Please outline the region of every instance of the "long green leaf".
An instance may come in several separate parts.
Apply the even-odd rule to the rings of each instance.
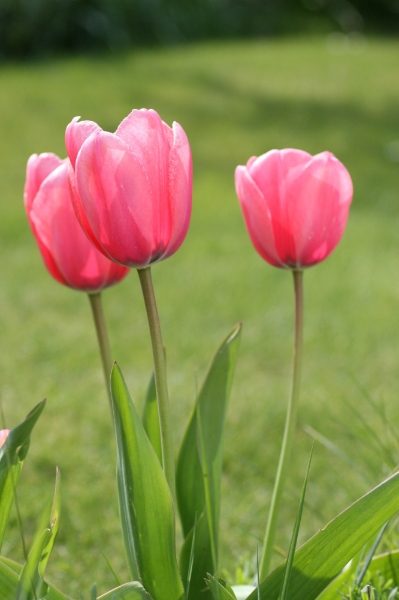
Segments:
[[[149,593],[145,591],[141,584],[137,582],[131,582],[122,585],[98,597],[98,600],[152,600],[152,599]]]
[[[1,600],[16,600],[16,597],[19,580],[19,576],[22,570],[22,566],[9,559],[4,557],[0,557],[0,590],[1,594],[0,596]],[[45,597],[46,600],[70,600],[67,596],[63,594],[51,586],[50,586]]]
[[[149,439],[162,465],[162,449],[160,429],[159,413],[154,375],[152,375],[147,391],[144,405],[143,416],[143,424]]]
[[[128,556],[134,578],[139,579],[155,600],[179,600],[183,593],[183,588],[178,569],[175,546],[175,527],[172,497],[158,458],[148,438],[141,421],[131,400],[119,366],[114,365],[111,376],[111,386],[113,411],[118,453],[118,480],[123,532]]]
[[[309,540],[296,552],[290,582],[290,600],[312,600],[316,598],[370,539],[374,537],[383,524],[399,511],[399,474],[398,472],[362,497],[328,523],[325,527]],[[284,576],[284,566],[277,569],[260,584],[260,600],[277,600]],[[257,590],[250,595],[250,600],[257,600]]]
[[[205,576],[209,573],[214,574],[217,569],[218,539],[218,529],[220,505],[220,485],[222,460],[223,433],[226,408],[236,362],[241,328],[239,324],[225,339],[214,358],[196,402],[195,408],[183,440],[178,460],[176,483],[178,504],[185,538],[181,560],[183,575],[186,576],[189,562],[190,550],[195,529],[195,547],[189,600],[209,600],[212,593],[203,591]]]
[[[4,445],[0,450],[0,549],[1,549],[12,503],[14,498],[15,488],[22,466],[24,460],[28,451],[31,432],[45,406],[45,401],[42,401],[28,414],[24,421],[11,430]]]
[[[36,600],[44,597],[47,591],[48,587],[44,580],[45,571],[58,532],[60,508],[60,477],[58,469],[57,471],[55,488],[50,510],[46,509],[44,513],[37,533],[34,538],[33,543],[26,562],[19,577],[19,582],[16,596],[16,600]]]
[[[185,600],[197,597],[202,598],[208,598],[210,592],[207,588],[205,581],[205,577],[215,568],[210,550],[209,531],[208,522],[204,511],[196,522],[193,528],[185,538],[181,553],[181,564],[182,572],[185,574],[189,584],[186,590]]]

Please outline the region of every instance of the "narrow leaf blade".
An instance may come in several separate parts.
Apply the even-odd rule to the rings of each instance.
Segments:
[[[147,391],[144,405],[143,416],[143,424],[149,439],[161,464],[162,464],[162,450],[160,428],[159,414],[154,374],[152,376]]]
[[[241,326],[237,326],[224,341],[215,356],[196,402],[196,406],[184,437],[178,460],[176,481],[178,502],[184,532],[186,536],[193,527],[197,516],[201,514],[205,505],[205,496],[203,478],[203,469],[198,447],[198,414],[201,418],[201,429],[207,433],[204,437],[205,446],[205,455],[212,478],[212,496],[215,502],[219,504],[218,489],[220,482],[221,451],[225,413],[237,356]]]
[[[50,510],[47,509],[43,514],[39,528],[36,534],[26,562],[20,574],[16,598],[18,600],[36,600],[43,597],[46,593],[48,587],[44,580],[45,570],[58,532],[60,508],[60,477],[58,469],[57,471],[55,488]]]
[[[220,485],[222,460],[224,420],[236,362],[240,337],[241,327],[237,326],[223,342],[214,358],[196,402],[194,411],[183,440],[178,460],[176,483],[178,504],[185,538],[181,556],[181,565],[184,579],[187,578],[188,566],[191,566],[190,588],[186,596],[188,600],[211,600],[211,590],[204,591],[206,574],[215,574],[217,567],[218,543],[218,528],[220,504]],[[190,564],[189,559],[194,540],[193,559]]]
[[[302,518],[304,504],[312,457],[313,453],[313,445],[308,463],[307,470],[303,486],[298,510],[292,534],[285,570],[280,600],[289,600],[289,586],[292,569],[299,531],[300,525]]]
[[[7,558],[0,556],[0,582],[1,600],[15,600],[19,581],[19,576],[23,567]],[[46,600],[70,600],[70,598],[51,586],[49,585],[46,596]]]
[[[128,556],[134,577],[142,582],[144,586],[156,600],[179,600],[183,593],[183,588],[179,573],[176,556],[173,505],[170,491],[159,461],[145,431],[141,420],[132,402],[121,372],[118,366],[114,365],[111,376],[111,391],[114,421],[117,443],[117,453],[119,490],[123,532]]]
[[[24,421],[11,430],[5,443],[0,450],[0,549],[1,549],[12,503],[14,498],[15,488],[17,482],[22,468],[23,461],[28,451],[31,433],[45,406],[45,401],[42,401],[28,414]]]

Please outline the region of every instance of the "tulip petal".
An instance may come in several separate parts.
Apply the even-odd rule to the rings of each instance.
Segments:
[[[272,224],[276,251],[281,263],[287,266],[295,266],[295,244],[292,233],[287,225],[287,206],[285,200],[285,182],[286,174],[292,169],[297,168],[309,162],[311,155],[301,150],[291,149],[272,150],[262,155],[250,164],[249,172],[264,196],[265,202],[270,210],[270,219]]]
[[[28,160],[26,172],[26,179],[24,191],[24,203],[28,216],[32,206],[32,204],[41,184],[48,175],[58,166],[62,163],[62,159],[52,153],[44,153],[40,154],[33,154]]]
[[[172,142],[172,132],[170,127],[162,121],[157,112],[151,109],[141,109],[132,111],[121,123],[116,131],[116,135],[125,141],[132,153],[145,171],[151,186],[151,202],[153,210],[153,231],[155,239],[161,241],[167,225],[163,225],[163,221],[160,217],[167,202],[169,152]]]
[[[143,266],[151,262],[151,258],[157,238],[157,233],[153,227],[152,186],[141,163],[122,139],[113,134],[101,132],[86,140],[79,153],[76,164],[76,181],[82,209],[99,246],[105,254],[114,260],[130,266]]]
[[[172,127],[173,135],[173,143],[170,151],[169,160],[168,195],[167,210],[168,214],[163,217],[168,226],[163,228],[163,235],[162,237],[165,248],[162,258],[172,255],[180,246],[184,240],[187,233],[191,215],[192,205],[192,160],[191,151],[188,139],[183,129],[178,123],[174,122]]]
[[[83,231],[87,237],[102,254],[104,254],[103,250],[100,246],[97,239],[92,230],[82,206],[82,204],[77,188],[76,178],[74,170],[69,160],[69,167],[68,171],[69,175],[69,184],[71,188],[70,193],[71,191],[72,202],[75,215],[81,226]]]
[[[81,290],[96,291],[120,279],[126,274],[125,269],[112,263],[96,250],[86,237],[77,221],[72,204],[71,189],[69,184],[68,164],[66,160],[48,176],[41,186],[33,205],[31,216],[40,249],[45,249],[46,255],[51,257],[50,263],[45,262],[51,272],[57,279],[70,286]]]
[[[65,143],[67,152],[72,165],[74,167],[79,150],[86,139],[93,133],[102,131],[96,122],[88,120],[79,121],[80,117],[74,117],[67,127],[65,133]]]
[[[325,152],[313,157],[305,167],[291,170],[286,179],[285,199],[287,206],[289,228],[295,241],[295,254],[298,265],[309,266],[326,258],[335,248],[343,234],[346,224],[353,191],[352,182],[348,172],[342,164],[331,153]]]
[[[271,211],[268,206],[264,196],[247,168],[243,166],[237,166],[235,173],[235,183],[237,195],[240,202],[248,232],[256,249],[261,256],[272,265],[280,267],[284,266],[277,251],[271,219]]]

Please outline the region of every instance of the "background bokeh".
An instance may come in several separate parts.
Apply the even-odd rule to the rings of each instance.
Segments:
[[[112,431],[88,302],[84,295],[56,284],[44,269],[24,216],[22,197],[26,160],[31,153],[51,150],[65,156],[63,137],[66,124],[77,114],[96,120],[111,131],[133,107],[154,107],[166,121],[179,120],[191,140],[194,159],[194,211],[189,236],[177,255],[153,269],[166,341],[176,445],[181,438],[197,390],[216,347],[238,319],[245,325],[227,424],[222,516],[222,568],[234,579],[253,573],[255,552],[263,532],[279,446],[289,385],[292,319],[292,289],[289,273],[267,266],[254,252],[245,232],[233,186],[234,166],[273,147],[299,147],[315,153],[328,148],[344,162],[354,178],[355,198],[348,229],[338,250],[324,263],[305,273],[305,352],[300,422],[278,539],[278,551],[284,552],[292,526],[313,436],[317,440],[301,536],[302,540],[389,472],[398,463],[399,219],[399,82],[398,77],[397,2],[208,2],[0,2],[0,45],[4,60],[0,67],[0,240],[2,253],[0,296],[0,401],[6,424],[13,425],[41,398],[48,397],[48,406],[35,432],[18,493],[24,536],[29,544],[42,506],[51,492],[56,464],[61,467],[63,506],[61,532],[48,570],[53,581],[74,598],[86,597],[95,582],[100,592],[128,576],[118,521]],[[151,354],[137,277],[134,271],[122,284],[104,293],[114,355],[121,365],[136,403],[141,406],[151,371]],[[3,552],[15,558],[23,558],[16,513]],[[352,25],[346,26],[342,14],[352,15]]]
[[[129,46],[170,44],[217,37],[226,38],[289,34],[307,31],[334,31],[366,33],[375,32],[397,34],[399,29],[399,0],[0,0],[0,55],[7,57],[20,57],[70,51],[125,48]]]

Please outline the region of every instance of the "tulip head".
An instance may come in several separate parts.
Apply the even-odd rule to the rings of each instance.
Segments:
[[[351,177],[342,163],[329,152],[324,152],[313,156],[301,150],[291,149],[270,151],[258,157],[250,158],[246,166],[238,166],[235,175],[236,190],[243,213],[248,232],[255,248],[262,258],[274,266],[283,268],[300,269],[314,265],[322,261],[332,252],[339,242],[345,229],[353,193]]]
[[[70,183],[69,171],[70,167],[68,160],[63,160],[53,154],[47,153],[38,155],[32,155],[28,161],[24,197],[25,208],[31,228],[39,247],[44,262],[51,275],[59,282],[72,288],[92,293],[96,292],[122,279],[128,273],[127,269],[108,260],[100,253],[86,237],[75,215],[73,208],[73,198],[76,193]]]
[[[0,448],[4,445],[7,439],[10,432],[10,430],[8,429],[2,429],[4,430],[0,430]]]
[[[102,130],[92,122],[73,120],[66,130],[66,147],[74,169],[74,179],[78,193],[75,198],[75,211],[87,235],[106,256],[117,262],[131,267],[142,268],[171,255],[179,248],[186,236],[191,215],[192,195],[192,163],[190,146],[185,132],[178,123],[168,126],[154,110],[141,109],[132,111],[121,123],[114,134]]]

